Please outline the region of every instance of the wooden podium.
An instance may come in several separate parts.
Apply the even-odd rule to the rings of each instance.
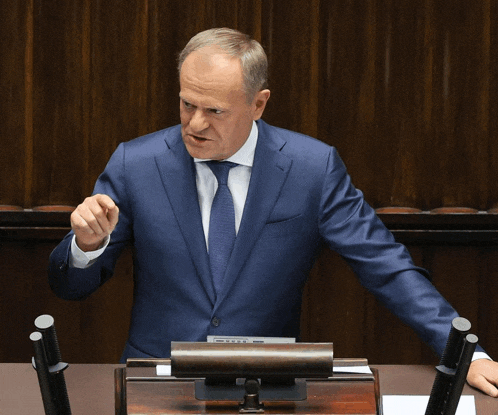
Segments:
[[[239,414],[239,401],[203,401],[195,398],[195,378],[179,378],[172,376],[158,376],[155,367],[159,364],[171,364],[169,359],[140,359],[128,361],[127,367],[115,369],[115,401],[116,415],[171,414]],[[376,370],[372,369],[373,375],[345,374],[335,375],[326,379],[306,379],[307,391],[307,399],[299,401],[266,401],[262,399],[264,414],[361,414],[376,415],[381,414],[378,375]],[[367,364],[366,359],[334,359],[334,366],[350,366]]]

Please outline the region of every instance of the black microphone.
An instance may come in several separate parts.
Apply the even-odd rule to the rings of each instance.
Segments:
[[[35,321],[35,326],[38,330],[30,334],[30,338],[33,342],[35,354],[32,360],[33,366],[37,373],[45,411],[46,415],[71,415],[70,405],[63,371],[69,367],[67,363],[62,362],[62,360],[55,328],[53,316],[47,315],[41,315]]]
[[[450,332],[440,363],[436,368],[437,372],[426,410],[425,415],[455,415],[471,362],[478,340],[477,336],[469,333],[471,326],[469,321],[461,317],[457,317],[452,322],[452,326]]]

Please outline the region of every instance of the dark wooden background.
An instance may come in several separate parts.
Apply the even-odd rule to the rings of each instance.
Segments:
[[[263,119],[270,123],[312,135],[338,148],[354,181],[400,241],[407,243],[417,264],[430,270],[434,283],[464,317],[468,317],[488,352],[498,357],[496,301],[498,290],[497,210],[498,202],[498,4],[491,0],[348,0],[129,0],[11,0],[0,4],[0,315],[3,322],[0,337],[0,362],[28,362],[33,351],[28,337],[37,314],[54,314],[64,359],[71,362],[117,362],[126,335],[132,292],[132,272],[129,252],[121,258],[115,278],[89,299],[75,303],[58,300],[49,290],[46,277],[48,255],[67,230],[69,213],[62,207],[75,206],[91,193],[94,182],[118,143],[179,122],[176,56],[192,35],[209,27],[229,26],[250,34],[263,44],[269,57],[271,98]],[[373,363],[435,363],[434,354],[361,288],[343,261],[326,249],[319,259],[306,289],[302,323],[303,340],[334,342],[338,357],[367,357]],[[410,208],[394,213],[388,207]]]

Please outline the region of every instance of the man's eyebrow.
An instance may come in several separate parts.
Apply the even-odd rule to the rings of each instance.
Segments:
[[[209,106],[204,108],[207,110],[215,110],[223,112],[228,112],[229,109],[222,105],[218,106]],[[187,98],[181,95],[181,93],[179,93],[179,97],[181,100],[181,101],[192,104],[190,100]]]
[[[181,96],[180,97],[181,102],[184,102],[182,103],[190,105],[194,106],[191,102],[191,101]]]

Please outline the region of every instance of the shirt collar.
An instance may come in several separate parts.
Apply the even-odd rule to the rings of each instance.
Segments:
[[[255,121],[253,121],[251,130],[249,135],[247,139],[240,149],[237,152],[224,161],[229,161],[241,165],[252,167],[254,159],[255,151],[258,138],[258,129],[257,125]],[[194,158],[194,162],[198,163],[207,161],[210,159],[204,159]]]

